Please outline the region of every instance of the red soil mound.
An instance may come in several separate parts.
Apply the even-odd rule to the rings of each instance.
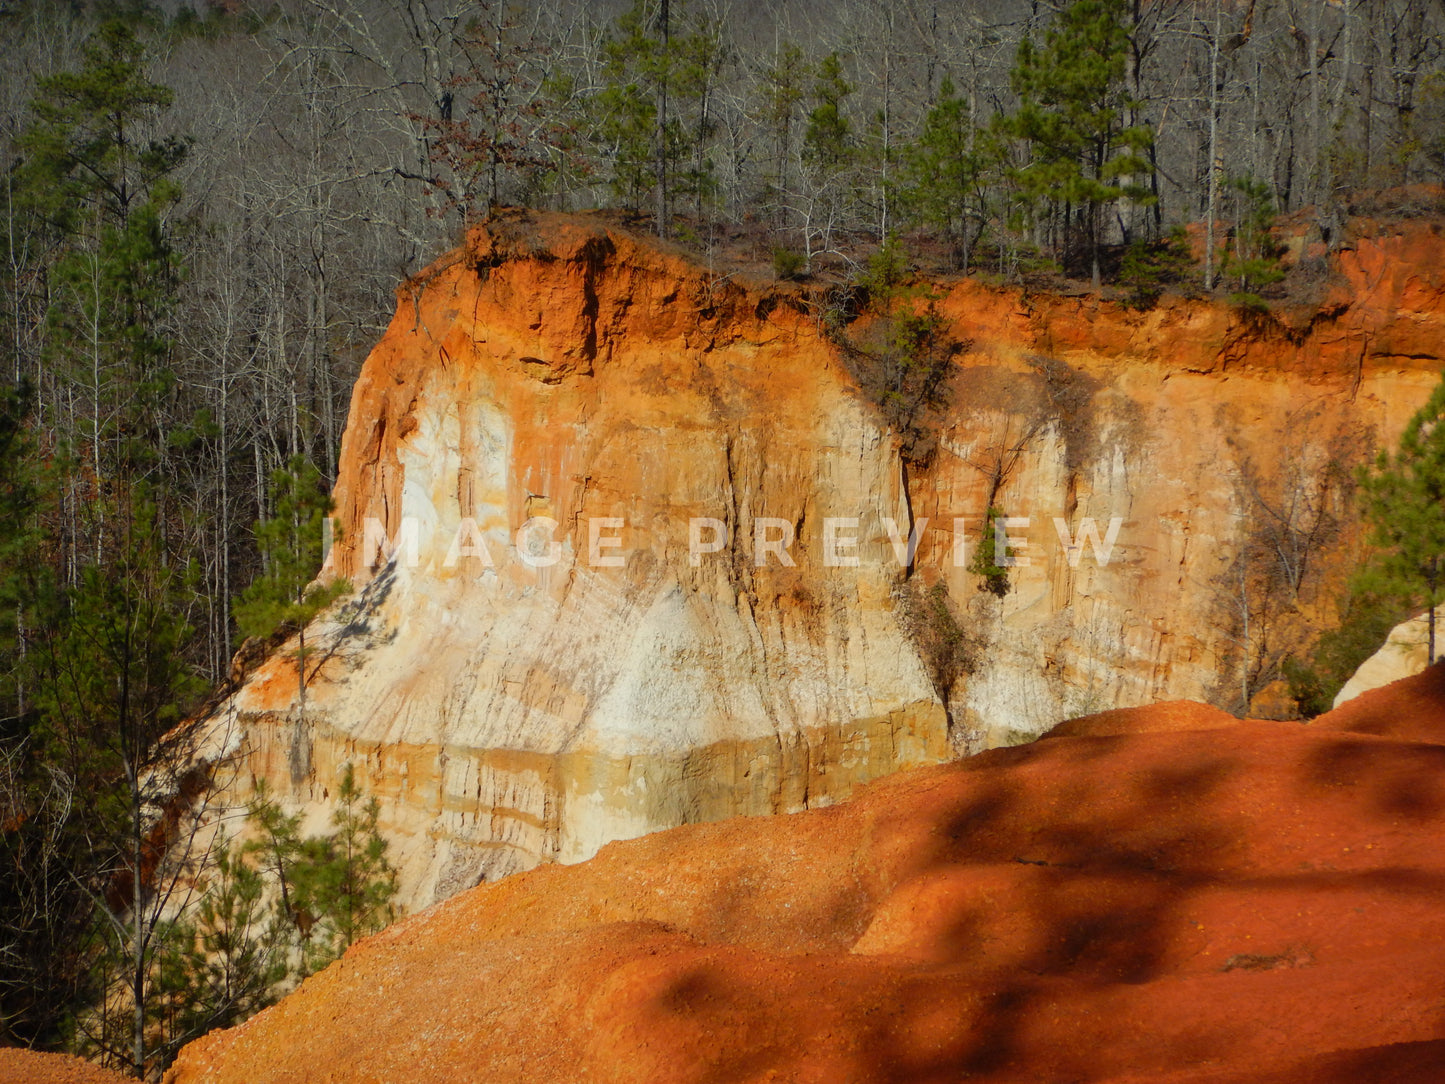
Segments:
[[[466,893],[365,941],[268,1013],[187,1047],[169,1080],[192,1082],[680,1082],[1045,1081],[1318,1084],[1445,1080],[1445,747],[1295,724],[1255,723],[1230,731],[1173,728],[1146,712],[1131,716],[1147,734],[1059,738],[890,777],[844,805],[797,815],[691,826],[612,846],[579,867],[547,867]],[[1445,706],[1434,685],[1399,694],[1438,716]]]
[[[40,1053],[22,1049],[0,1048],[0,1084],[124,1084],[128,1081],[134,1084],[133,1079],[105,1070],[81,1059],[58,1054]]]
[[[1420,673],[1367,692],[1315,720],[1311,725],[1314,729],[1351,732],[1383,736],[1410,741],[1445,744],[1445,659]]]
[[[1220,709],[1192,701],[1173,701],[1145,707],[1115,709],[1067,720],[1051,729],[1045,737],[1080,737],[1196,730],[1222,729],[1239,725],[1240,719]]]

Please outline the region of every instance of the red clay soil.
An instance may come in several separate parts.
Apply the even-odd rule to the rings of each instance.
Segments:
[[[1190,701],[1169,701],[1146,707],[1114,709],[1065,721],[1057,725],[1047,733],[1046,737],[1088,737],[1190,730],[1220,729],[1239,725],[1241,720],[1221,709]]]
[[[128,1084],[134,1084],[134,1078],[126,1077],[102,1068],[75,1057],[10,1048],[0,1048],[0,1084]]]
[[[168,1080],[175,1084],[518,1082],[740,1082],[1107,1081],[1116,1084],[1343,1084],[1445,1081],[1445,746],[1342,729],[1349,726],[1417,736],[1445,714],[1445,681],[1431,672],[1312,725],[1258,722],[1223,728],[1211,712],[1196,713],[1206,729],[1176,729],[1188,712],[1167,705],[1168,724],[1136,712],[1139,733],[1055,738],[887,778],[846,804],[796,815],[691,826],[609,846],[592,862],[544,868],[462,894],[362,943],[269,1012],[188,1046]]]
[[[1445,744],[1445,661],[1441,661],[1417,675],[1365,693],[1313,721],[1312,727],[1323,730],[1347,731],[1382,736],[1409,741]]]

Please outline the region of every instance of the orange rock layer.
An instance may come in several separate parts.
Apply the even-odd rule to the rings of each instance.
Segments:
[[[466,892],[363,942],[280,1004],[236,1029],[207,1036],[184,1050],[168,1084],[559,1082],[927,1081],[1274,1082],[1321,1084],[1445,1079],[1445,1023],[1439,991],[1445,948],[1445,665],[1367,695],[1315,724],[1244,722],[1221,730],[1219,718],[1177,704],[1070,724],[1058,737],[894,776],[831,809],[686,827],[610,846],[581,866],[543,868]]]

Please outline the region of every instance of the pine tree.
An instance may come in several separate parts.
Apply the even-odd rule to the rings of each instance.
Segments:
[[[316,615],[349,588],[345,580],[334,580],[324,583],[313,581],[323,562],[325,520],[332,508],[330,497],[322,491],[319,472],[304,456],[295,456],[288,465],[273,472],[271,482],[272,515],[257,522],[255,533],[264,563],[263,571],[235,602],[233,611],[242,634],[264,640],[279,630],[296,631],[299,637],[297,655],[299,694],[304,703],[306,651],[305,628]]]
[[[774,145],[775,165],[773,171],[772,185],[781,209],[786,204],[790,187],[789,166],[793,154],[795,117],[799,107],[806,99],[806,78],[809,70],[802,49],[790,42],[782,45],[773,64],[763,75],[763,116]],[[778,218],[780,226],[786,224],[786,216],[780,212]]]
[[[855,88],[844,78],[841,59],[834,53],[824,58],[816,70],[810,96],[813,103],[804,135],[802,155],[806,196],[802,223],[809,272],[814,255],[834,248],[834,238],[843,225],[856,193],[856,169],[857,149],[845,103]]]
[[[301,860],[294,869],[296,907],[313,921],[308,965],[317,968],[337,958],[354,942],[385,927],[394,916],[392,902],[396,889],[396,874],[386,857],[387,844],[378,832],[379,804],[375,797],[363,802],[351,763],[343,766],[332,823],[334,830],[330,836],[309,838],[301,847]]]
[[[1281,247],[1275,241],[1271,233],[1275,217],[1273,196],[1268,185],[1248,178],[1231,178],[1226,184],[1234,199],[1234,226],[1228,246],[1220,263],[1222,275],[1235,280],[1236,290],[1229,295],[1232,302],[1247,310],[1260,312],[1269,307],[1258,291],[1283,279],[1284,271],[1280,265]]]
[[[903,193],[905,202],[921,222],[937,229],[949,245],[954,266],[967,273],[971,254],[983,231],[986,214],[986,173],[989,162],[982,133],[975,129],[969,117],[967,103],[957,95],[952,80],[944,78],[938,103],[927,113],[917,141],[906,151]]]
[[[1397,452],[1381,450],[1372,469],[1361,472],[1361,483],[1365,515],[1371,527],[1370,542],[1380,551],[1361,580],[1362,587],[1380,594],[1402,596],[1427,609],[1429,663],[1436,660],[1436,607],[1445,601],[1445,423],[1445,374],[1426,404],[1410,420],[1400,438]]]
[[[160,1017],[167,1039],[161,1060],[167,1063],[185,1043],[213,1029],[235,1026],[273,1002],[288,972],[283,926],[267,921],[262,874],[245,863],[246,850],[222,838],[215,840],[215,859],[200,900],[192,915],[182,918],[166,931],[156,980]]]
[[[637,0],[619,19],[605,47],[606,83],[592,101],[596,141],[611,164],[611,188],[629,210],[640,210],[650,195],[656,201],[655,224],[659,236],[668,237],[673,206],[678,197],[693,196],[700,207],[713,184],[713,167],[705,152],[714,128],[710,114],[713,83],[724,56],[721,29],[709,19],[691,17],[683,4],[674,0]]]
[[[43,554],[39,518],[45,507],[44,480],[29,429],[33,398],[28,384],[0,391],[0,961],[0,1044],[55,1046],[62,1040],[61,1028],[75,1006],[93,995],[92,901],[75,875],[90,868],[93,855],[74,815],[74,783],[50,761],[45,718],[38,709],[36,636],[42,615],[40,599],[53,595]]]
[[[244,846],[245,854],[258,860],[261,874],[274,876],[277,888],[276,906],[278,913],[278,925],[288,929],[303,924],[299,912],[292,898],[295,865],[301,860],[300,814],[286,814],[270,795],[264,779],[257,783],[256,795],[248,810],[248,819],[253,827],[253,836]]]
[[[1130,37],[1124,21],[1128,8],[1126,0],[1076,0],[1063,11],[1040,47],[1027,36],[1020,42],[1011,81],[1020,103],[1017,112],[1001,125],[1006,134],[1024,141],[1030,149],[1030,161],[1014,173],[1023,198],[1037,212],[1041,203],[1062,209],[1067,236],[1082,235],[1096,289],[1100,283],[1099,255],[1104,207],[1126,197],[1141,203],[1152,201],[1152,192],[1140,179],[1152,171],[1145,155],[1154,140],[1148,126],[1126,126],[1131,105],[1124,79]]]
[[[85,44],[82,69],[38,80],[33,122],[21,136],[18,201],[48,225],[57,253],[52,272],[53,290],[48,316],[51,361],[73,384],[89,415],[80,434],[94,486],[153,474],[166,448],[161,406],[174,385],[166,325],[179,275],[165,219],[181,193],[172,176],[186,154],[186,143],[156,133],[162,113],[172,104],[172,90],[145,77],[146,50],[126,23],[113,20],[102,24]]]
[[[98,1048],[140,1076],[150,1065],[145,1026],[152,999],[154,969],[174,891],[190,872],[155,849],[150,812],[182,790],[188,749],[186,729],[177,726],[206,688],[186,658],[193,631],[184,614],[194,596],[193,569],[175,567],[165,558],[152,502],[134,496],[124,518],[116,517],[114,556],[104,567],[85,566],[75,589],[52,591],[43,602],[31,647],[38,732],[47,745],[46,759],[75,782],[68,829],[84,840],[73,872],[86,886],[97,916],[98,956],[109,973],[123,975],[133,1020],[127,1036],[104,1033],[91,1036]]]
[[[815,169],[826,175],[841,170],[849,161],[853,150],[850,140],[851,124],[844,110],[844,102],[856,89],[843,77],[841,61],[837,53],[830,53],[819,65],[811,94],[816,104],[810,112],[804,139],[804,159]]]

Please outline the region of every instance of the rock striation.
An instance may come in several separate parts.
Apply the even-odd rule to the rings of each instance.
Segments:
[[[1224,721],[1207,707],[1173,704],[1075,721],[1037,743],[898,774],[827,810],[688,826],[608,846],[579,866],[548,866],[465,892],[362,942],[279,1004],[237,1028],[204,1037],[183,1050],[167,1084],[284,1084],[321,1081],[734,1082],[762,1080],[870,1082],[1080,1080],[1125,1084],[1344,1084],[1445,1079],[1445,1033],[1438,982],[1445,954],[1445,665],[1365,695],[1313,724]]]
[[[1308,490],[1346,517],[1343,491],[1316,484],[1399,430],[1435,382],[1445,318],[1445,243],[1434,229],[1358,223],[1317,304],[1266,322],[1215,304],[1173,298],[1144,313],[1094,297],[1045,295],[969,281],[936,284],[937,309],[960,344],[931,457],[909,456],[839,355],[821,291],[714,272],[591,218],[512,214],[474,229],[460,248],[401,289],[395,318],[364,366],[353,397],[335,493],[338,537],[330,565],[356,592],[312,627],[303,700],[292,654],[282,650],[254,672],[212,717],[211,749],[240,766],[226,796],[240,805],[258,782],[320,824],[343,762],[379,799],[409,908],[541,862],[583,860],[608,842],[687,822],[825,807],[886,773],[1033,737],[1061,717],[1167,699],[1231,699],[1241,646],[1235,578],[1256,496]],[[972,558],[1000,532],[1013,543],[1006,594],[984,590]],[[1309,559],[1327,577],[1349,531]]]

